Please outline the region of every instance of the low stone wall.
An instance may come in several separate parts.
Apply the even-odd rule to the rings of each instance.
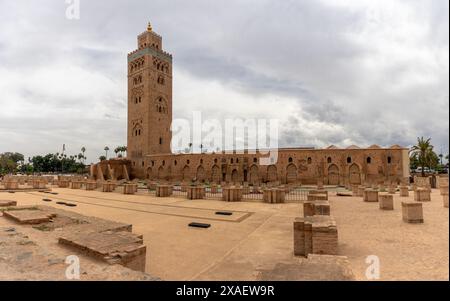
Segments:
[[[203,186],[188,186],[187,189],[187,199],[193,200],[196,199],[204,199],[205,197],[205,187]]]
[[[284,189],[281,189],[276,188],[272,189],[264,189],[263,192],[263,198],[264,202],[269,203],[284,203],[285,201],[285,197],[286,193]]]
[[[232,187],[223,187],[222,190],[222,199],[223,201],[232,202],[242,201],[243,189],[239,187],[230,186]]]

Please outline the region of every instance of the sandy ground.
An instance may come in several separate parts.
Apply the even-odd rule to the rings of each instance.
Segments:
[[[228,203],[217,200],[186,200],[181,197],[157,198],[144,193],[130,196],[117,193],[53,188],[59,195],[52,195],[35,192],[0,193],[0,199],[16,200],[19,205],[43,204],[42,198],[50,198],[54,201],[45,205],[61,207],[54,202],[61,200],[76,203],[77,207],[62,207],[83,214],[133,224],[133,232],[143,234],[147,250],[147,273],[165,280],[256,280],[269,271],[279,270],[283,266],[303,261],[293,255],[293,242],[292,223],[294,218],[302,215],[302,205],[298,203],[276,204],[267,204],[260,202],[248,202]],[[368,265],[365,261],[367,256],[376,255],[380,258],[381,280],[449,280],[449,238],[448,209],[443,207],[442,198],[437,190],[433,190],[432,202],[423,203],[425,224],[407,224],[402,221],[400,201],[405,199],[395,195],[395,211],[383,211],[378,209],[378,203],[364,203],[360,197],[342,197],[330,196],[331,213],[337,220],[339,239],[339,253],[348,257],[357,280],[366,280],[365,273]],[[210,229],[197,229],[186,226],[192,221],[212,224]],[[215,215],[216,210],[230,210],[234,213],[231,217]]]

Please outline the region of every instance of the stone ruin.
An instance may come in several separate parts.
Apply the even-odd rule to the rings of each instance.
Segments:
[[[94,217],[90,217],[67,211],[47,206],[19,207],[10,207],[3,207],[3,217],[9,219],[13,222],[23,225],[30,225],[37,231],[39,230],[48,235],[50,239],[54,239],[61,245],[72,249],[82,254],[101,260],[110,264],[118,264],[137,271],[145,271],[146,259],[146,247],[143,243],[143,237],[132,233],[132,225],[110,221]]]

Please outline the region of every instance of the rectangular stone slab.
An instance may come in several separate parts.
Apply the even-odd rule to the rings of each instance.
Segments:
[[[16,201],[4,200],[0,200],[0,207],[7,207],[16,206],[17,204],[17,202]]]
[[[22,224],[38,224],[45,223],[49,222],[54,215],[44,212],[40,210],[34,210],[28,209],[26,210],[16,210],[6,211],[3,213],[5,217],[14,220],[19,223]]]
[[[141,236],[125,231],[119,232],[107,231],[105,232],[82,232],[66,234],[58,238],[58,243],[62,244],[77,250],[85,254],[105,261],[111,264],[120,264],[135,270],[145,271],[145,264],[146,246],[143,245],[143,240]]]

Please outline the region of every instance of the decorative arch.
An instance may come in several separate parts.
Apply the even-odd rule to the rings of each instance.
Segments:
[[[335,164],[331,164],[328,169],[328,184],[331,185],[339,185],[339,169],[337,165]]]
[[[157,97],[154,104],[156,112],[164,114],[167,114],[168,112],[168,105],[166,100],[161,96]]]
[[[151,167],[148,167],[146,173],[146,178],[150,180],[154,179],[153,178],[153,171]]]
[[[220,168],[216,165],[214,165],[211,170],[211,178],[212,182],[219,183],[221,182],[221,175]]]
[[[259,183],[260,182],[259,169],[257,165],[255,164],[254,164],[250,167],[249,176],[248,182],[254,185]]]
[[[189,181],[191,180],[190,171],[190,167],[186,165],[182,170],[182,180],[185,181]]]
[[[277,167],[274,165],[269,165],[267,169],[267,181],[270,182],[274,182],[278,180]]]
[[[238,182],[239,182],[239,174],[237,170],[238,169],[233,169],[232,173],[231,174],[231,181],[235,183]]]
[[[289,164],[286,169],[286,183],[295,183],[297,180],[297,167],[293,164]]]
[[[353,163],[349,168],[349,180],[350,184],[361,184],[361,178],[360,167],[355,163]]]
[[[206,175],[204,167],[201,165],[197,168],[196,177],[197,181],[202,182],[204,182],[206,178]]]
[[[165,175],[165,171],[163,167],[161,165],[158,169],[158,178],[160,179],[164,179]]]

